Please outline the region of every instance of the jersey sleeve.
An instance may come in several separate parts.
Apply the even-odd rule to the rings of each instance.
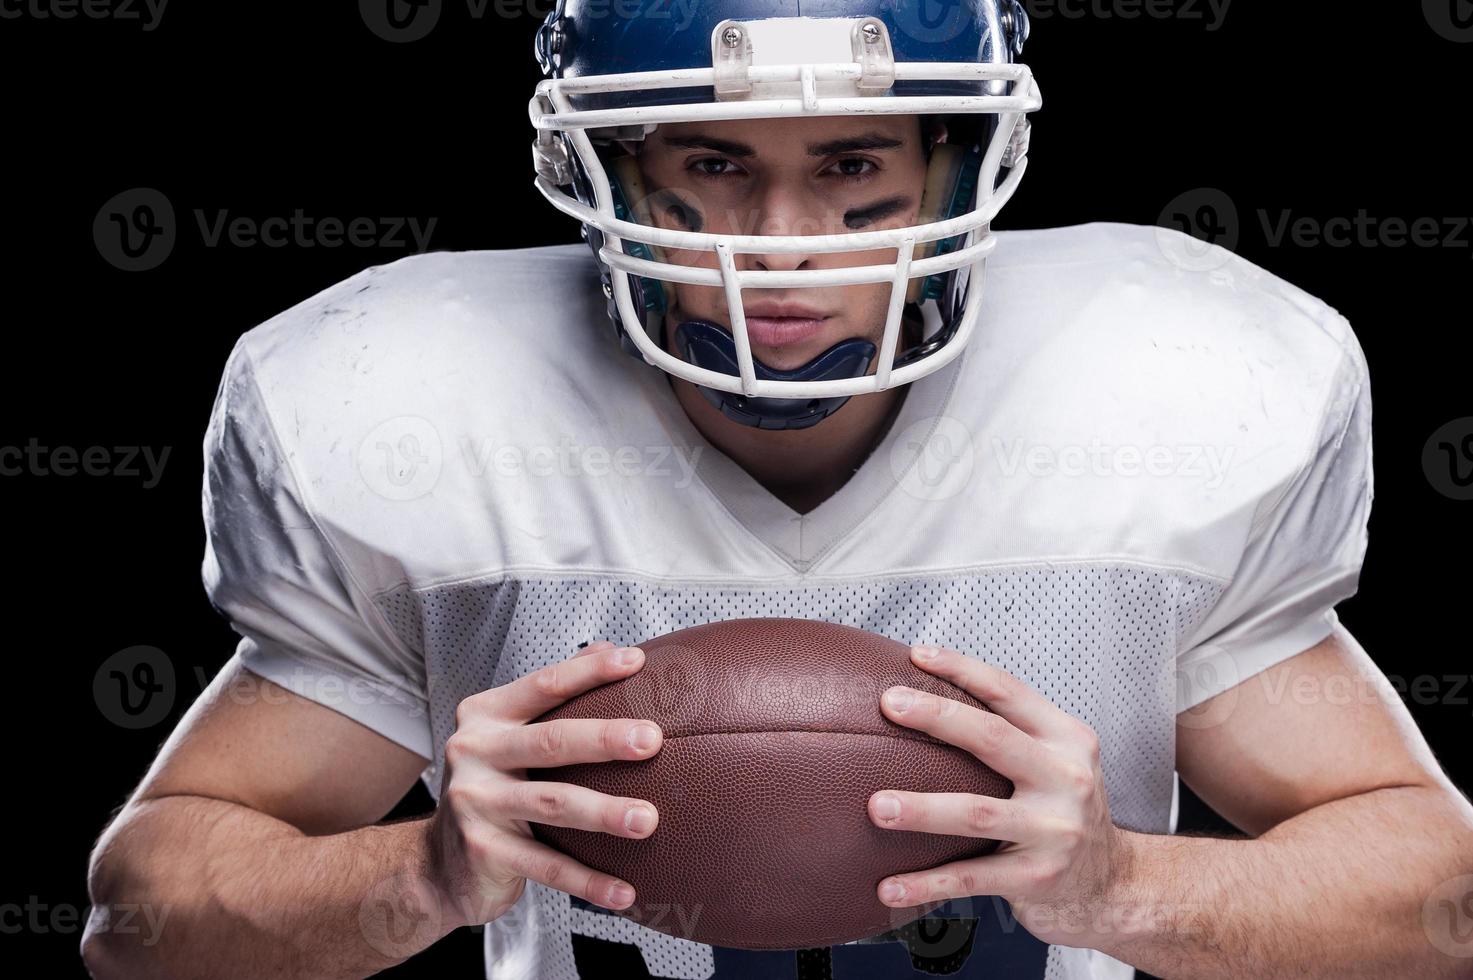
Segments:
[[[1344,353],[1335,371],[1314,438],[1297,473],[1262,505],[1232,579],[1212,609],[1187,638],[1177,658],[1177,711],[1185,711],[1324,640],[1338,622],[1335,605],[1355,594],[1365,552],[1373,491],[1370,386],[1363,356],[1349,327],[1340,320]]]
[[[423,659],[406,649],[383,620],[315,521],[256,380],[244,339],[233,351],[216,398],[204,444],[205,469],[202,499],[206,538],[202,575],[209,600],[241,637],[235,657],[247,670],[344,715],[428,759],[432,754]]]

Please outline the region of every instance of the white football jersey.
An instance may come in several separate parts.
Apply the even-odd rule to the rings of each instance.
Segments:
[[[426,758],[425,785],[439,794],[444,746],[461,699],[567,657],[586,639],[630,644],[697,623],[743,617],[804,617],[842,623],[911,643],[945,644],[1011,671],[1099,733],[1111,813],[1120,827],[1161,835],[1173,830],[1177,714],[1322,640],[1336,623],[1335,605],[1355,592],[1372,498],[1371,407],[1366,364],[1348,322],[1332,308],[1242,259],[1157,228],[1098,224],[1003,234],[989,267],[979,331],[962,357],[913,385],[888,436],[838,493],[807,514],[795,513],[701,437],[680,409],[665,375],[619,351],[587,247],[420,255],[360,273],[247,332],[230,356],[206,438],[204,579],[210,598],[242,637],[236,656],[248,669],[352,718]],[[659,978],[803,977],[799,956],[715,948],[667,936],[531,882],[516,908],[485,928],[488,978],[578,980],[620,943]],[[941,909],[953,932],[946,951],[894,933],[827,951],[833,978],[945,975],[1068,978],[1129,977],[1130,969],[1094,951],[1039,944],[987,898]],[[1211,712],[1185,724],[1221,724]]]

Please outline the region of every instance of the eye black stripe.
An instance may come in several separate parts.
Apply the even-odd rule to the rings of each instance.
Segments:
[[[877,202],[863,208],[854,209],[847,212],[844,217],[845,226],[851,228],[862,227],[895,215],[905,210],[909,205],[909,199],[902,197],[897,197]]]

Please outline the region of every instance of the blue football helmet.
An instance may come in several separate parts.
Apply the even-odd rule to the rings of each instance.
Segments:
[[[1041,107],[1041,96],[1027,66],[1017,62],[1028,34],[1028,18],[1017,0],[816,0],[560,0],[537,35],[537,55],[546,75],[530,104],[538,188],[555,207],[580,221],[598,261],[614,327],[627,352],[699,387],[726,416],[747,425],[778,429],[813,426],[852,397],[912,382],[943,367],[961,353],[977,326],[986,260],[996,246],[990,223],[1013,194],[1026,168],[1030,113]],[[836,235],[724,235],[658,227],[650,220],[647,198],[628,150],[665,123],[867,114],[969,117],[965,140],[931,147],[928,180],[916,226]],[[888,318],[879,347],[864,338],[845,340],[797,370],[777,371],[753,358],[742,300],[743,289],[796,289],[886,282],[893,286]],[[703,321],[674,324],[678,356],[665,349],[668,282],[723,288],[731,328]],[[842,253],[893,249],[894,262],[858,267],[780,271],[738,269],[737,255]],[[667,250],[715,257],[703,266],[665,261]]]

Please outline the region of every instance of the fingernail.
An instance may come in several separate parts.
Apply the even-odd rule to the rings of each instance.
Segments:
[[[895,904],[903,900],[907,891],[901,883],[892,879],[886,881],[880,886],[879,893],[881,900],[888,904]]]
[[[646,724],[641,724],[632,727],[627,736],[627,741],[630,747],[640,752],[651,751],[658,742],[658,733],[654,727]]]
[[[632,833],[642,834],[648,831],[653,824],[653,813],[645,806],[631,806],[626,812],[624,820],[625,829]]]
[[[888,704],[891,709],[899,713],[903,713],[912,705],[914,700],[913,696],[909,691],[902,689],[893,689],[888,691],[885,696]]]
[[[634,891],[632,887],[622,882],[609,887],[607,894],[608,904],[612,906],[623,906],[629,904],[634,899]]]
[[[616,654],[616,662],[622,666],[632,666],[638,663],[643,657],[643,653],[638,647],[620,648]]]
[[[877,797],[874,802],[874,808],[876,815],[879,819],[889,821],[900,817],[901,806],[898,798],[889,794],[884,794]]]
[[[938,649],[933,646],[917,646],[912,649],[913,656],[917,659],[925,661],[933,660],[939,653]]]

